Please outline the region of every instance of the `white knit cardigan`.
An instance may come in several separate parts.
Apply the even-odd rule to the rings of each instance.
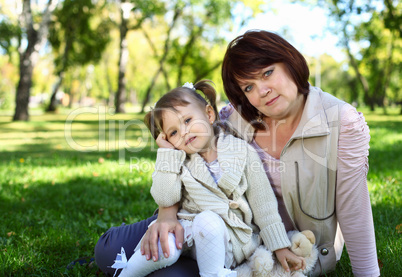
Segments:
[[[221,216],[228,228],[233,248],[233,252],[236,262],[240,263],[251,255],[261,242],[261,238],[265,245],[272,251],[291,246],[287,236],[284,225],[278,212],[278,206],[275,196],[257,153],[247,142],[221,132],[217,144],[218,160],[223,173],[217,186],[203,159],[198,153],[187,156],[184,151],[164,148],[158,149],[151,193],[157,204],[162,207],[168,207],[180,202],[182,207],[177,216],[183,219],[192,220],[196,214],[209,209]]]

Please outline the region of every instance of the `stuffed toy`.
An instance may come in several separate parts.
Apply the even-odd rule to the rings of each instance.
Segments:
[[[272,276],[289,277],[287,276],[299,277],[306,276],[313,269],[318,258],[318,251],[315,244],[315,237],[312,231],[306,230],[301,232],[297,231],[292,231],[288,232],[288,236],[291,242],[291,246],[290,250],[297,255],[303,257],[306,263],[306,269],[297,271],[286,272],[281,265],[272,254],[264,245],[259,246],[247,261],[235,268],[238,277],[265,277]]]

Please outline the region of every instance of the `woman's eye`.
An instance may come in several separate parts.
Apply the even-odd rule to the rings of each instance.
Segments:
[[[273,70],[269,70],[264,73],[264,77],[266,77],[270,76],[273,72]]]
[[[244,89],[245,92],[250,92],[252,90],[252,86],[250,84],[248,87],[247,85]]]

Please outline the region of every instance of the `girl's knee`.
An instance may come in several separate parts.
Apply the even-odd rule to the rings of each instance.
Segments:
[[[215,213],[211,211],[203,211],[203,212],[199,214],[194,218],[193,223],[193,231],[195,235],[200,234],[198,235],[205,236],[219,236],[223,235],[225,226],[225,224],[221,217]]]
[[[180,256],[182,251],[176,248],[175,236],[173,233],[169,233],[168,236],[169,251],[170,253],[168,258],[165,257],[167,263],[170,265],[174,263],[178,260]],[[160,242],[158,242],[159,253],[158,253],[160,257],[164,257],[163,253],[162,252],[162,248],[160,244]]]

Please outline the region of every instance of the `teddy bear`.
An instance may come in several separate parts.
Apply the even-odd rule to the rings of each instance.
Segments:
[[[318,258],[318,251],[315,242],[315,237],[313,232],[309,230],[306,230],[301,232],[297,231],[289,231],[287,234],[291,243],[290,250],[297,255],[303,257],[306,263],[306,269],[297,271],[286,272],[281,265],[267,248],[263,245],[259,246],[253,254],[249,257],[247,261],[235,268],[238,277],[262,277],[275,276],[286,277],[290,276],[295,277],[299,277],[306,276],[313,269]]]

